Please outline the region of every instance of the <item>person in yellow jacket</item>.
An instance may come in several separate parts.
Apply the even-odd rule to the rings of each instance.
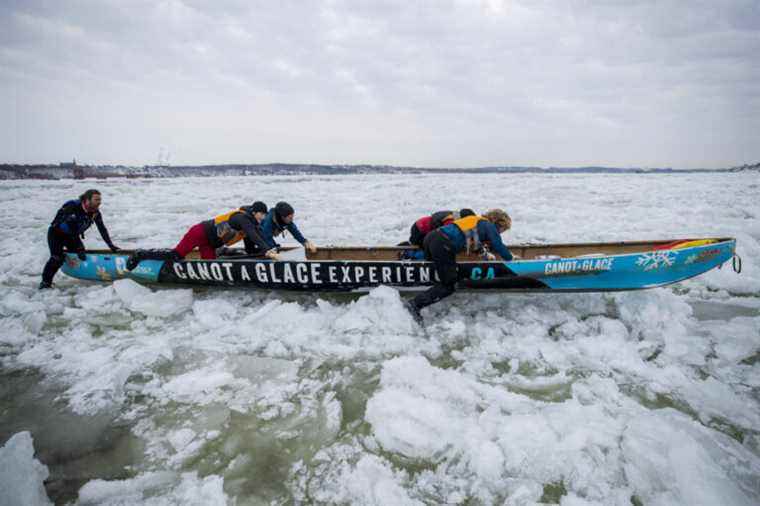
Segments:
[[[423,244],[426,259],[433,262],[439,279],[431,288],[415,297],[407,306],[415,319],[421,324],[421,309],[453,294],[456,288],[458,273],[456,255],[464,251],[482,253],[484,244],[506,261],[512,260],[513,255],[501,240],[501,234],[511,228],[511,219],[507,213],[500,209],[492,209],[482,216],[474,215],[462,218],[429,233],[425,238]],[[496,260],[494,254],[486,251],[485,255],[488,260]]]
[[[151,259],[162,260],[180,260],[197,247],[202,259],[213,259],[218,258],[216,252],[219,248],[232,245],[242,240],[244,241],[246,253],[254,255],[260,254],[275,260],[279,259],[276,249],[270,248],[261,236],[259,225],[267,213],[267,207],[265,203],[258,201],[249,206],[245,206],[220,215],[192,226],[173,249],[138,250],[127,260],[127,270],[133,270],[141,260]]]

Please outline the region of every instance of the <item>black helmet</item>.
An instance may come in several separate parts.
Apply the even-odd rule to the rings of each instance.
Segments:
[[[255,201],[249,208],[251,214],[258,213],[256,212],[265,213],[265,215],[268,211],[267,205],[263,202],[259,201]]]
[[[466,208],[464,208],[460,210],[460,217],[463,218],[469,216],[473,216],[476,214],[472,209]]]
[[[280,220],[281,219],[294,214],[294,210],[292,206],[286,202],[281,201],[276,204],[275,208],[275,212]]]

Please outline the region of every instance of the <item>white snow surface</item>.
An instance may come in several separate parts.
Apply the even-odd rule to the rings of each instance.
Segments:
[[[426,503],[608,505],[748,505],[760,503],[760,193],[755,173],[662,175],[403,175],[319,177],[237,177],[86,181],[0,181],[0,326],[0,371],[4,382],[30,370],[41,375],[40,389],[55,393],[56,405],[87,424],[106,419],[131,433],[133,459],[116,474],[99,474],[102,461],[75,464],[89,481],[74,491],[74,504],[258,504],[265,503],[422,504]],[[171,247],[192,224],[253,200],[290,201],[303,234],[319,245],[394,244],[407,238],[409,226],[420,216],[445,208],[505,208],[514,220],[505,242],[579,242],[714,236],[736,236],[744,270],[738,276],[728,266],[668,288],[609,294],[457,294],[425,311],[424,331],[409,317],[396,290],[381,286],[363,297],[302,295],[248,291],[146,287],[125,279],[112,284],[87,283],[58,273],[55,290],[37,291],[40,271],[47,258],[46,229],[58,207],[91,186],[103,191],[103,219],[120,247]],[[35,458],[30,434],[3,432],[5,411],[0,415],[0,504],[8,504],[9,485],[29,496],[28,505],[47,501],[42,484],[48,469]],[[93,227],[85,242],[92,248],[104,246]],[[13,392],[2,391],[4,402],[13,402]]]

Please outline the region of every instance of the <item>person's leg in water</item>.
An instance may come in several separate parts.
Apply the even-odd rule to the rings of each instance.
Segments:
[[[424,248],[427,259],[433,262],[439,279],[431,288],[415,297],[409,305],[416,320],[421,321],[420,311],[423,308],[439,301],[449,296],[455,292],[458,275],[456,260],[456,253],[450,239],[440,231],[434,231],[426,236],[424,243]]]

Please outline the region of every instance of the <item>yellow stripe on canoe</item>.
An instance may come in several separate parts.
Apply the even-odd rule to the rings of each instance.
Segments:
[[[699,240],[687,241],[676,245],[670,249],[676,250],[693,247],[702,246],[719,242],[715,239],[701,239]]]

